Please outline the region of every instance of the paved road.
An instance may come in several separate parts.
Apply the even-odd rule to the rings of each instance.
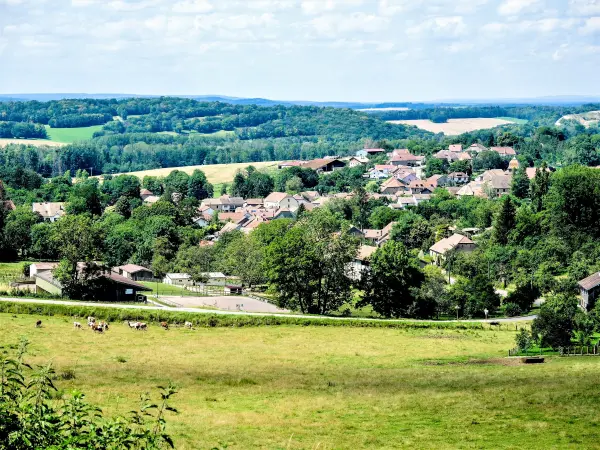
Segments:
[[[382,319],[354,318],[305,315],[297,314],[284,314],[247,312],[216,310],[205,310],[194,308],[186,308],[132,305],[89,302],[82,302],[62,300],[28,299],[29,298],[0,298],[0,302],[28,303],[29,304],[55,304],[71,306],[80,306],[101,307],[123,309],[155,310],[177,312],[181,312],[201,314],[236,315],[261,316],[290,317],[295,318],[322,319],[345,320],[372,321],[379,321]],[[495,322],[506,323],[528,321],[535,319],[535,315],[528,316],[498,319],[460,320],[458,322],[477,322],[484,323]],[[404,322],[409,321],[437,323],[441,321],[427,320],[414,320],[410,319],[390,320],[392,322]],[[456,320],[446,321],[449,322],[457,322]]]

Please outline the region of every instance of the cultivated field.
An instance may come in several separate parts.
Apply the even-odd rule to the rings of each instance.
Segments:
[[[472,118],[470,119],[449,119],[447,123],[435,123],[429,120],[411,120],[389,121],[389,123],[411,125],[435,133],[443,133],[446,135],[459,135],[467,132],[484,129],[489,129],[504,125],[515,123],[513,120],[509,120],[496,118]]]
[[[442,449],[598,448],[599,430],[597,376],[600,358],[553,358],[543,365],[523,366],[517,360],[504,358],[507,349],[513,346],[514,332],[473,330],[410,330],[295,326],[230,328],[172,329],[166,332],[153,324],[147,332],[136,332],[116,322],[104,336],[73,329],[72,319],[42,316],[43,328],[35,329],[36,316],[0,314],[0,341],[6,350],[18,342],[20,336],[27,336],[31,343],[29,362],[40,364],[52,361],[59,377],[56,383],[62,393],[79,389],[107,412],[124,414],[137,407],[139,395],[171,380],[180,388],[172,403],[180,413],[167,419],[178,449],[226,448],[231,449],[381,449],[385,448]],[[72,370],[76,378],[66,381],[59,376],[67,370]]]
[[[141,179],[145,176],[159,176],[163,177],[168,175],[171,171],[178,170],[191,174],[196,169],[202,170],[210,183],[217,184],[228,183],[232,182],[234,177],[238,170],[243,169],[251,165],[258,169],[263,169],[268,171],[272,170],[276,170],[279,163],[278,161],[271,161],[267,162],[252,162],[242,163],[222,164],[206,165],[164,168],[133,172],[127,174],[134,175]]]

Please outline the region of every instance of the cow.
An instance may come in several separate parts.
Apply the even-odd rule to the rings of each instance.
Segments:
[[[184,325],[186,329],[191,329],[193,328],[193,324],[191,323],[192,322],[186,321]]]
[[[94,332],[103,333],[105,328],[100,325],[94,325],[92,328],[92,329]]]
[[[142,323],[138,322],[137,325],[137,329],[140,330],[147,330],[147,325],[146,323]]]
[[[169,328],[169,327],[168,323],[163,321],[163,322],[160,323],[160,324],[163,329],[168,330]]]
[[[73,323],[74,327],[74,328],[81,329],[82,327],[82,326],[80,322],[75,322]]]
[[[42,322],[41,320],[37,320],[36,323],[36,328],[40,328],[42,326]]]
[[[96,321],[95,317],[91,316],[88,316],[87,320],[88,324],[91,323],[95,323]]]
[[[101,321],[99,325],[101,327],[106,331],[109,329],[109,326],[107,322],[105,321]]]

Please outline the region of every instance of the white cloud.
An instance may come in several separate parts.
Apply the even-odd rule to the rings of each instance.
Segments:
[[[340,33],[357,32],[373,33],[380,32],[386,29],[389,23],[388,19],[376,15],[356,12],[349,15],[327,15],[318,17],[311,20],[310,23],[318,34],[334,37]]]
[[[462,35],[466,33],[467,27],[462,16],[452,16],[450,17],[438,17],[427,20],[411,27],[406,30],[407,34],[417,36],[429,35],[433,34],[438,36],[447,37],[454,37]]]
[[[250,9],[261,10],[273,11],[282,10],[286,10],[294,7],[298,4],[297,0],[253,0],[242,3]]]
[[[585,16],[600,15],[600,0],[569,0],[569,13],[573,15],[581,16]]]
[[[506,16],[513,16],[521,14],[527,12],[537,11],[542,6],[542,0],[504,0],[498,8],[498,14]]]
[[[272,26],[277,24],[277,21],[272,13],[264,13],[260,15],[238,15],[234,16],[219,14],[201,15],[195,18],[194,25],[195,29],[200,30],[212,30],[216,28],[234,30],[241,30],[249,28],[262,28]]]
[[[595,34],[600,32],[600,17],[591,17],[587,19],[586,19],[583,27],[580,28],[580,32],[583,34]]]
[[[563,44],[553,53],[552,58],[555,61],[559,61],[563,59],[568,52],[568,44]]]
[[[200,14],[209,12],[213,10],[213,7],[209,0],[183,0],[174,4],[172,10],[177,13],[183,13]]]
[[[382,15],[393,15],[416,11],[443,15],[454,14],[469,14],[475,12],[481,7],[489,2],[489,0],[379,0],[379,10]]]
[[[446,47],[446,50],[451,53],[457,53],[464,52],[472,50],[475,46],[472,42],[462,42],[458,41],[452,43]]]
[[[302,0],[301,7],[304,13],[312,15],[320,14],[333,11],[337,9],[348,8],[348,9],[357,7],[363,5],[363,0]]]

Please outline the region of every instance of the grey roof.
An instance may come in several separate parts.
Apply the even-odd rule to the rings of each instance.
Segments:
[[[597,272],[578,282],[579,286],[588,291],[600,285],[600,272]]]

